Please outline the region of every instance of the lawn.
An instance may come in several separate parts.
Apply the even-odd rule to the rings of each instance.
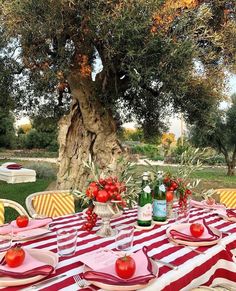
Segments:
[[[0,181],[0,198],[10,199],[16,201],[25,207],[25,198],[30,194],[46,190],[48,187],[55,179],[56,166],[43,163],[38,163],[32,164],[32,162],[24,161],[19,161],[25,166],[34,166],[37,173],[40,173],[41,176],[37,178],[37,182],[31,183],[9,184],[5,182]],[[226,168],[218,168],[208,167],[210,168],[205,168],[193,174],[190,178],[194,178],[202,179],[198,187],[198,192],[201,192],[202,189],[219,188],[236,188],[236,176],[230,177],[226,176]],[[141,175],[143,171],[147,171],[149,169],[145,166],[135,166],[134,172],[136,179],[141,179]],[[17,213],[10,209],[6,209],[6,221],[14,219],[17,215]],[[158,166],[157,170],[169,171],[172,173],[176,173],[176,167],[164,166]]]
[[[190,179],[200,179],[200,182],[196,189],[195,189],[197,193],[201,194],[202,190],[210,189],[229,188],[236,188],[236,176],[231,176],[231,177],[226,175],[226,168],[222,167],[204,167],[204,168],[190,175]],[[158,166],[157,169],[165,172],[169,172],[173,174],[175,174],[177,170],[177,167],[165,166]],[[140,177],[143,171],[144,171],[148,169],[148,167],[144,166],[138,166],[135,174],[137,178],[141,179]],[[214,198],[219,199],[219,196],[215,195]],[[199,197],[194,197],[201,199],[200,195]]]
[[[0,198],[2,198],[16,201],[20,204],[25,208],[25,200],[28,195],[37,192],[44,191],[52,181],[51,179],[37,179],[37,181],[32,183],[27,183],[9,184],[5,183],[7,182],[0,181]],[[15,219],[17,216],[17,212],[12,209],[8,208],[6,210],[5,217],[5,221],[9,221]]]

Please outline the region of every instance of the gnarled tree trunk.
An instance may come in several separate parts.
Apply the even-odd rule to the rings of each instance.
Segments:
[[[227,175],[230,176],[234,176],[235,174],[235,162],[232,161],[232,162],[227,163],[228,168]]]
[[[87,180],[91,173],[84,167],[83,161],[88,161],[89,155],[91,155],[93,161],[101,168],[107,167],[109,165],[116,163],[117,159],[122,154],[122,148],[116,136],[116,125],[111,113],[101,105],[101,103],[96,99],[94,83],[90,80],[82,79],[79,78],[79,74],[75,73],[68,78],[73,98],[72,105],[70,113],[62,118],[59,124],[59,142],[60,146],[59,151],[59,169],[57,179],[57,189],[77,189],[82,190],[86,185]]]

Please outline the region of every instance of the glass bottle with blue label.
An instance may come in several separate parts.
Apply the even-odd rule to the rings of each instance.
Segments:
[[[158,222],[162,222],[166,221],[167,217],[167,210],[166,195],[166,191],[165,187],[163,183],[163,178],[160,176],[158,176],[154,188],[153,210],[153,220]]]
[[[149,184],[149,174],[146,172],[143,173],[142,181],[141,192],[139,193],[138,206],[138,215],[137,224],[140,226],[146,227],[151,226],[152,220],[152,197],[151,188]]]

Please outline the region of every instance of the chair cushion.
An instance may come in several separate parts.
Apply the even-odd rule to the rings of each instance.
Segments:
[[[5,211],[4,206],[4,205],[1,201],[0,204],[0,225],[4,224],[5,219],[4,218]]]
[[[226,205],[226,207],[231,208],[236,208],[236,189],[221,189],[217,190],[217,193],[220,194],[220,202]]]
[[[43,194],[33,197],[32,204],[35,211],[38,215],[41,215],[51,217],[55,217],[62,216],[68,214],[75,213],[74,196],[69,193],[53,193]]]

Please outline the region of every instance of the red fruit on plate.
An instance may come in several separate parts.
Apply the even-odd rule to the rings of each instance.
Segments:
[[[18,216],[16,220],[16,223],[18,227],[22,228],[27,226],[29,222],[29,218],[27,216],[21,215],[23,216]]]
[[[204,226],[202,224],[198,223],[192,223],[190,226],[190,231],[193,236],[197,238],[201,236],[204,232]]]
[[[16,267],[20,266],[23,262],[25,258],[25,252],[21,247],[17,246],[15,247],[13,247],[8,250],[5,255],[5,259],[8,266],[13,268]]]
[[[125,256],[117,259],[115,263],[115,269],[118,276],[124,279],[128,279],[132,277],[134,275],[136,268],[135,260],[131,257],[129,256]]]

